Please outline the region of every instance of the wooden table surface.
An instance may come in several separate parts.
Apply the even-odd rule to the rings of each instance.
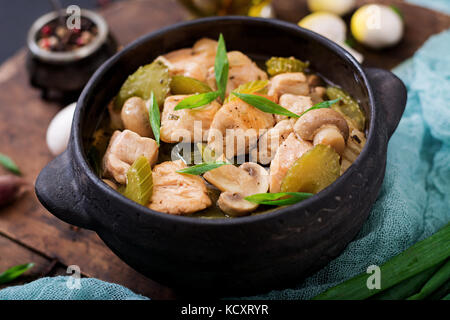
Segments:
[[[41,206],[33,191],[29,193],[15,203],[0,210],[0,271],[18,264],[33,262],[37,265],[22,277],[9,285],[21,284],[41,277],[65,274],[68,265],[78,265],[83,275],[123,285],[138,293],[157,299],[171,299],[177,297],[173,291],[154,282],[131,269],[108,249],[94,232],[73,227],[55,218]],[[40,93],[29,86],[25,66],[25,50],[22,50],[5,62],[0,68],[0,152],[8,155],[13,158],[22,170],[27,181],[34,182],[39,172],[52,158],[45,144],[45,133],[49,122],[59,109],[59,105],[41,100]],[[135,0],[115,3],[101,11],[120,43],[124,45],[142,35],[156,30],[160,28],[186,19],[188,15],[174,0]],[[371,51],[360,47],[356,48],[365,55],[365,65],[390,69],[411,56],[429,37],[450,27],[450,17],[440,13],[406,4],[399,0],[379,1],[380,2],[397,5],[404,13],[406,26],[405,38],[397,47],[381,51]],[[288,0],[273,0],[278,19],[296,22],[308,12],[305,5],[302,1]],[[0,167],[0,174],[5,172]],[[370,1],[358,1],[364,3]]]

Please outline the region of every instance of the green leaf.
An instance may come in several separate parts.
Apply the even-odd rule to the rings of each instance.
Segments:
[[[402,11],[396,6],[394,5],[390,5],[390,7],[395,13],[399,15],[402,20],[404,20],[404,16]]]
[[[207,84],[203,82],[193,78],[179,75],[173,75],[170,84],[170,89],[172,94],[177,95],[191,94],[211,92],[212,90]]]
[[[213,92],[209,92],[190,96],[184,99],[180,102],[177,105],[174,109],[175,110],[187,109],[191,109],[203,106],[210,103],[219,97],[220,92],[217,91]]]
[[[314,195],[310,193],[294,192],[283,192],[281,193],[264,193],[256,194],[246,197],[245,196],[245,200],[255,203],[259,204],[270,205],[276,205],[281,206],[294,204],[300,202]]]
[[[215,162],[213,163],[203,163],[186,168],[176,171],[179,173],[195,175],[200,175],[206,172],[220,167],[224,165],[228,165],[231,163],[223,162]]]
[[[269,113],[283,115],[294,118],[298,118],[300,116],[290,111],[268,99],[264,97],[256,95],[248,94],[233,92],[233,94],[245,102],[251,105],[264,112]]]
[[[149,115],[149,119],[152,130],[156,141],[159,146],[160,144],[160,112],[159,107],[154,95],[154,94],[152,90],[150,98]]]
[[[331,106],[341,100],[339,99],[334,99],[336,100],[325,101],[318,103],[312,107],[303,112],[300,116],[300,117],[307,113],[308,112],[312,110],[324,108],[330,108]]]
[[[215,77],[219,95],[224,102],[226,90],[228,78],[229,67],[229,63],[224,39],[222,34],[220,34],[218,44],[215,61],[215,68],[214,66],[215,73]]]
[[[0,163],[4,168],[17,175],[21,175],[21,172],[17,165],[16,165],[12,159],[5,155],[0,153]]]
[[[313,300],[361,300],[366,299],[386,290],[444,261],[449,258],[449,252],[448,245],[450,242],[450,223],[433,235],[415,244],[409,248],[380,266],[382,281],[381,289],[377,290],[372,290],[367,287],[367,283],[368,275],[365,271],[355,277],[348,280],[324,292],[313,298]]]
[[[17,278],[25,272],[30,269],[34,266],[34,263],[29,263],[27,264],[26,264],[15,266],[11,268],[0,274],[0,285],[3,284],[10,282]]]
[[[241,85],[239,87],[232,91],[232,93],[243,93],[252,94],[258,92],[266,91],[265,89],[267,86],[269,82],[268,80],[257,80],[249,82],[248,82]],[[225,98],[224,104],[236,99],[236,97],[230,94],[226,99]]]

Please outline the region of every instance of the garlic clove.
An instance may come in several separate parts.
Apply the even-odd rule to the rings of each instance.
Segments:
[[[67,147],[69,140],[74,112],[76,107],[76,103],[72,103],[57,113],[51,121],[47,130],[46,139],[47,145],[51,153],[56,156],[62,153]]]

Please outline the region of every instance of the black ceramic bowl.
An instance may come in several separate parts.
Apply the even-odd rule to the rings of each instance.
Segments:
[[[140,38],[105,63],[93,76],[80,96],[75,114],[69,146],[67,150],[43,169],[36,182],[36,193],[46,208],[56,216],[69,223],[96,231],[108,246],[127,263],[146,276],[174,288],[220,295],[240,295],[261,292],[265,290],[295,285],[304,277],[324,266],[341,252],[359,231],[377,197],[385,172],[387,144],[401,117],[406,101],[406,90],[401,81],[390,72],[377,69],[363,69],[348,53],[332,42],[314,33],[292,24],[275,20],[240,17],[205,18],[177,24]],[[223,33],[229,50],[239,50],[254,57],[291,56],[309,60],[313,69],[335,83],[340,85],[358,99],[368,119],[367,131],[368,135],[367,144],[354,164],[332,185],[306,201],[265,214],[240,218],[211,220],[177,216],[152,211],[127,199],[104,184],[94,173],[86,159],[87,142],[108,102],[118,91],[125,79],[141,65],[149,63],[160,54],[191,45],[201,37],[218,38],[219,33]]]

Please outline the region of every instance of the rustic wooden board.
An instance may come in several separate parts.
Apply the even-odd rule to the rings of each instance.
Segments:
[[[107,248],[94,232],[75,228],[55,218],[41,206],[32,191],[20,200],[0,211],[0,270],[19,264],[33,261],[37,265],[18,283],[47,275],[61,274],[65,273],[65,266],[75,264],[80,266],[83,275],[121,284],[138,293],[158,299],[168,299],[176,297],[172,291],[144,277],[126,265]],[[46,147],[45,134],[48,123],[61,106],[41,100],[39,92],[29,86],[24,66],[25,54],[23,49],[0,67],[0,152],[10,155],[20,166],[27,180],[33,182],[40,171],[52,158]],[[185,19],[188,14],[173,0],[154,0],[140,1],[136,0],[116,3],[101,11],[121,44],[126,44],[144,34]],[[407,33],[401,45],[384,51],[374,52],[361,49],[366,57],[366,65],[391,68],[412,55],[429,36],[450,27],[450,18],[442,14],[393,0],[385,3],[394,3],[404,11],[407,25]],[[289,21],[296,22],[307,13],[305,3],[293,0],[273,0],[278,17]]]

